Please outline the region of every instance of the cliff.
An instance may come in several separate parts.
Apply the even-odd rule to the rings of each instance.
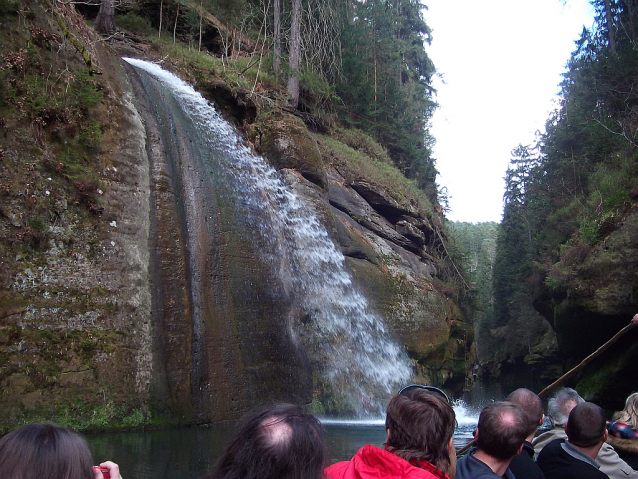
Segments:
[[[576,242],[567,247],[562,248],[559,260],[548,268],[546,284],[537,287],[534,306],[547,320],[555,331],[566,369],[573,367],[607,341],[629,322],[638,309],[636,269],[638,265],[638,214],[635,205],[624,215],[625,219],[606,232],[601,241],[592,246]],[[594,402],[611,411],[622,410],[627,396],[636,390],[638,383],[635,373],[635,365],[638,358],[638,327],[627,333],[605,352],[568,383],[579,391],[583,397]]]
[[[26,421],[48,419],[79,429],[104,429],[231,420],[265,398],[312,404],[317,412],[330,411],[329,392],[318,378],[309,342],[295,343],[286,325],[304,326],[311,319],[284,289],[272,289],[271,270],[259,268],[259,246],[245,242],[232,231],[241,220],[209,222],[233,200],[202,199],[206,214],[180,223],[181,192],[173,180],[184,178],[159,166],[172,146],[163,143],[135,75],[123,65],[120,55],[155,59],[190,82],[243,130],[247,144],[276,167],[301,199],[313,207],[345,258],[348,271],[388,327],[386,334],[406,349],[414,365],[413,379],[458,391],[463,385],[472,336],[456,303],[454,290],[443,272],[445,239],[441,230],[441,215],[390,164],[381,148],[368,138],[337,128],[315,128],[322,123],[308,111],[302,115],[283,107],[281,86],[259,82],[256,94],[201,65],[211,60],[183,50],[177,55],[170,45],[150,44],[130,36],[107,42],[96,35],[71,5],[44,1],[1,2],[5,13],[0,30],[2,57],[0,92],[0,255],[3,273],[0,282],[0,429],[6,430]],[[194,255],[192,224],[207,236],[206,257]],[[199,262],[210,275],[196,280],[185,272]],[[194,291],[206,292],[200,303]]]

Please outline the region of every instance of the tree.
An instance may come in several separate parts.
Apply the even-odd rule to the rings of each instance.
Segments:
[[[94,27],[97,32],[102,34],[111,35],[116,32],[116,28],[114,19],[115,11],[115,0],[101,0],[99,11],[95,21]]]
[[[274,0],[274,11],[273,16],[274,20],[273,25],[273,71],[276,78],[279,78],[281,66],[281,54],[282,56],[281,47],[281,9],[280,0]]]
[[[371,134],[387,147],[396,166],[408,177],[415,180],[420,187],[425,190],[432,201],[436,201],[437,191],[435,180],[437,174],[432,155],[433,140],[428,131],[428,123],[437,105],[432,99],[434,92],[431,84],[435,69],[425,50],[424,42],[430,42],[430,30],[425,21],[422,14],[425,7],[415,0],[370,0],[352,2],[347,23],[342,30],[343,66],[343,79],[337,83],[337,94],[347,102],[350,114],[345,120]]]
[[[293,0],[292,5],[289,63],[291,73],[288,82],[288,90],[290,98],[290,103],[293,108],[297,107],[299,99],[299,76],[301,56],[301,45],[300,30],[302,10],[301,0]]]

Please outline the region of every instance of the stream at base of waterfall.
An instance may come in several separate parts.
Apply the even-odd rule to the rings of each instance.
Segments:
[[[108,459],[119,464],[122,476],[138,479],[201,479],[211,470],[217,458],[234,432],[234,424],[220,425],[138,432],[94,434],[86,436],[96,463]],[[348,460],[365,444],[372,444],[382,448],[386,436],[383,419],[375,420],[322,420],[327,433],[332,462]],[[459,449],[470,441],[478,420],[478,411],[468,408],[462,401],[456,401],[454,407],[458,424],[454,434],[455,447]]]

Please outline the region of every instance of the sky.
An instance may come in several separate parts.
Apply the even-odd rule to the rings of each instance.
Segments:
[[[447,216],[449,220],[471,222],[502,221],[504,177],[513,150],[518,144],[533,144],[536,131],[544,129],[545,122],[555,108],[561,75],[584,25],[589,27],[593,24],[591,6],[586,0],[422,0],[428,9],[423,12],[426,22],[432,30],[433,43],[425,48],[440,74],[434,82],[440,107],[434,115],[430,131],[436,141],[434,155],[439,173],[437,180],[439,187],[447,186],[451,211]]]

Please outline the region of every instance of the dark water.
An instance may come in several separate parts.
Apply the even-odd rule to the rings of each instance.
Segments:
[[[120,465],[122,476],[126,479],[200,479],[208,473],[234,431],[234,425],[217,425],[211,426],[142,432],[97,434],[86,436],[92,451],[96,463],[106,460],[112,460]],[[382,447],[386,434],[382,421],[368,423],[361,422],[343,423],[323,423],[327,433],[332,462],[350,459],[363,445],[370,444]],[[456,447],[460,448],[471,440],[471,433],[476,423],[472,417],[460,416],[457,411],[459,427],[455,433],[454,440]]]

